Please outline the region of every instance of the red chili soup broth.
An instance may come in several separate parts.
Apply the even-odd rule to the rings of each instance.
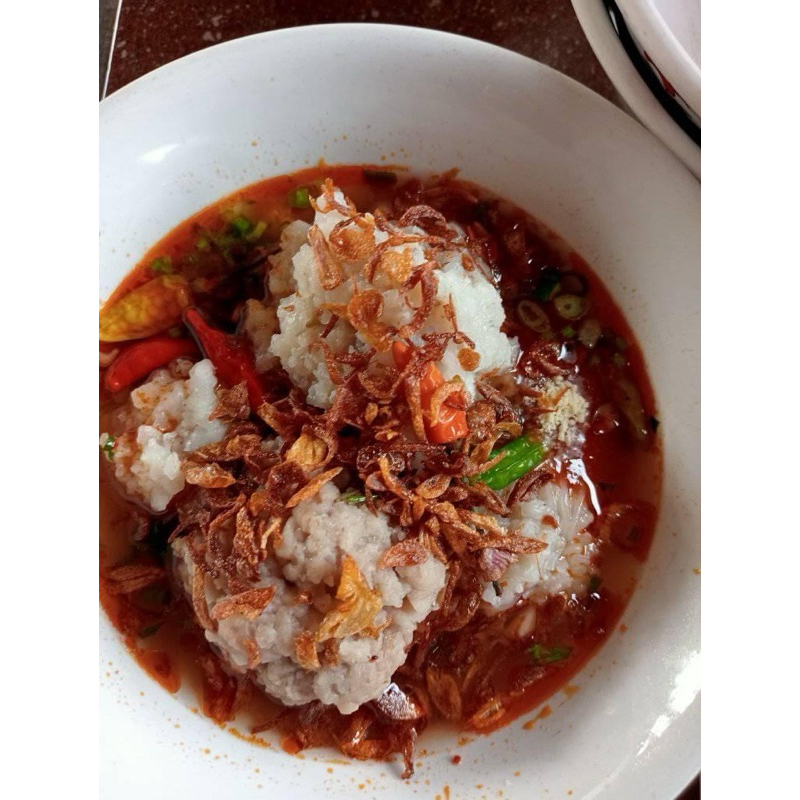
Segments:
[[[537,342],[537,336],[520,321],[515,308],[521,299],[534,297],[549,269],[577,276],[588,288],[592,316],[601,322],[603,336],[594,351],[575,344],[575,332],[543,302],[561,348],[574,348],[576,364],[591,411],[612,402],[614,381],[623,376],[637,386],[652,435],[637,443],[622,419],[600,434],[593,422],[587,433],[583,460],[571,467],[589,485],[596,526],[602,522],[601,512],[615,504],[636,503],[635,521],[604,541],[593,589],[584,599],[555,596],[538,609],[537,638],[571,648],[569,658],[554,664],[533,664],[529,652],[531,641],[509,639],[498,622],[474,620],[466,625],[472,642],[485,642],[485,668],[499,661],[503,668],[494,670],[494,687],[507,698],[501,709],[477,697],[465,700],[473,709],[469,719],[455,721],[458,728],[483,732],[493,731],[542,703],[574,677],[613,631],[633,591],[653,538],[661,487],[661,452],[654,396],[636,337],[596,273],[555,234],[519,209],[476,186],[449,176],[444,182],[453,190],[423,199],[485,243],[484,251],[497,270],[507,315],[506,332],[519,338],[523,354]],[[119,495],[106,463],[100,464],[100,601],[136,661],[163,687],[173,693],[185,684],[198,694],[198,706],[217,723],[242,714],[247,725],[273,719],[280,709],[253,686],[243,687],[225,673],[177,587],[165,581],[129,597],[112,594],[105,574],[110,567],[131,563],[159,564],[160,555],[135,540],[143,523],[143,509]],[[245,200],[249,215],[266,223],[264,241],[276,243],[282,226],[293,219],[313,220],[313,209],[289,208],[286,197],[298,187],[311,187],[311,194],[328,177],[363,211],[412,204],[424,190],[419,180],[402,172],[366,171],[363,166],[319,166],[253,184],[206,208],[182,223],[151,248],[110,297],[109,303],[155,276],[151,264],[166,256],[178,267],[195,257],[202,232],[225,227],[221,212]],[[348,720],[333,709],[314,721],[290,710],[279,726],[290,736],[283,742],[288,751],[326,741],[326,731],[308,731],[308,726],[346,727]],[[465,640],[464,630],[441,634],[425,662],[439,670],[462,670],[459,653]],[[242,294],[242,285],[233,288],[229,298],[209,294],[204,309],[216,322],[234,328],[235,301]],[[107,431],[112,412],[127,399],[127,391],[113,396],[100,384],[100,427]],[[397,682],[413,690],[415,679],[402,670]],[[243,293],[258,297],[259,286],[253,281]],[[201,280],[205,264],[190,266]],[[299,739],[293,735],[293,726],[303,729]],[[101,352],[118,347],[101,344]]]

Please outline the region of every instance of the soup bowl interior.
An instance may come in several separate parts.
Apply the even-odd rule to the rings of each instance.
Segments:
[[[100,300],[104,299],[150,246],[183,219],[229,192],[260,179],[318,163],[400,164],[425,173],[459,167],[463,176],[516,203],[554,229],[588,261],[610,289],[640,340],[656,394],[664,441],[664,489],[659,526],[642,579],[618,629],[574,682],[579,691],[550,698],[551,715],[524,729],[536,711],[489,736],[461,738],[452,731],[434,729],[423,734],[416,775],[404,786],[397,764],[344,762],[323,750],[292,758],[273,740],[254,747],[243,731],[222,730],[196,710],[200,700],[189,689],[170,696],[136,665],[101,610],[100,618],[101,756],[103,784],[118,797],[134,797],[156,786],[206,798],[232,789],[245,797],[291,787],[293,798],[350,797],[358,784],[375,798],[409,792],[465,798],[491,796],[560,797],[673,797],[699,768],[699,186],[678,160],[633,120],[580,85],[532,61],[482,43],[430,31],[378,26],[347,25],[294,29],[255,36],[211,48],[162,68],[109,97],[101,106]]]

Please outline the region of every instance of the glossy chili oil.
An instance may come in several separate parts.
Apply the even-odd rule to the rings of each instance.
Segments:
[[[485,675],[464,698],[462,712],[453,724],[487,733],[543,702],[571,680],[614,630],[635,585],[652,540],[660,495],[661,457],[657,412],[643,357],[634,334],[595,272],[551,231],[519,209],[473,185],[449,178],[447,191],[427,191],[431,184],[382,167],[320,166],[254,184],[206,208],[176,227],[149,251],[108,300],[113,300],[153,277],[167,256],[171,270],[186,275],[195,293],[195,302],[219,328],[234,332],[245,299],[262,297],[266,256],[276,250],[281,227],[294,219],[313,220],[312,208],[292,208],[286,199],[300,186],[312,194],[330,176],[362,212],[380,207],[389,213],[421,201],[430,204],[461,225],[473,241],[480,242],[490,263],[495,266],[507,314],[506,333],[519,337],[523,355],[543,339],[524,325],[517,311],[521,299],[535,299],[552,323],[549,342],[580,378],[592,412],[615,402],[615,388],[622,379],[638,388],[649,430],[644,438],[634,436],[623,415],[616,414],[615,425],[600,417],[590,423],[581,461],[572,464],[571,472],[586,481],[596,519],[592,531],[604,530],[604,542],[589,592],[583,597],[555,597],[539,609],[536,639],[515,640],[506,633],[509,613],[494,621],[476,618],[459,631],[439,635],[420,670],[400,669],[396,682],[405,688],[425,687],[425,669],[451,670],[455,676],[470,668]],[[221,667],[191,615],[189,606],[169,579],[129,596],[111,595],[104,573],[111,567],[129,563],[168,563],[169,516],[148,517],[141,508],[118,495],[106,462],[100,469],[100,602],[138,663],[168,691],[175,692],[184,683],[196,689],[202,711],[220,723],[238,713],[253,721],[273,718],[279,709],[256,690],[242,691]],[[575,334],[579,321],[562,320],[542,291],[557,273],[580,285],[603,332],[594,348],[583,347]],[[345,730],[349,720],[330,710],[313,723],[290,713],[284,720],[287,749],[299,748],[291,725],[326,725]],[[267,224],[259,241],[242,243],[225,236],[236,213]],[[113,428],[113,411],[127,399],[127,392],[111,396],[100,379],[100,429]],[[570,654],[551,663],[539,663],[530,653],[534,644]],[[635,509],[620,525],[609,524],[605,514],[616,505],[627,504]],[[300,742],[327,742],[323,731],[300,731]]]

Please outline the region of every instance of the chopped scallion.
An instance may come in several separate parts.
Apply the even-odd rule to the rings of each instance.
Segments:
[[[529,299],[522,299],[517,306],[517,314],[522,323],[527,327],[537,333],[544,333],[550,330],[550,324],[547,315],[538,304]]]
[[[162,624],[160,622],[144,626],[140,629],[139,634],[139,638],[143,639],[148,638],[154,635],[160,628]]]
[[[241,236],[245,236],[251,232],[255,227],[253,223],[245,217],[239,216],[233,219],[230,224],[235,231]]]
[[[267,226],[265,221],[260,220],[249,233],[247,233],[245,237],[248,242],[254,242],[260,239],[264,233]]]
[[[572,651],[572,647],[546,647],[539,644],[533,644],[528,651],[534,663],[540,665],[554,663],[568,658]]]
[[[582,297],[572,294],[565,294],[557,296],[553,301],[557,311],[562,318],[570,320],[575,320],[583,317],[588,309],[587,301]]]
[[[544,301],[549,300],[556,295],[560,288],[560,272],[555,269],[544,269],[534,293],[537,299]]]
[[[298,187],[289,193],[287,200],[290,207],[298,209],[306,209],[311,207],[310,197],[308,188],[304,187]]]
[[[158,275],[167,274],[171,274],[173,270],[172,264],[170,256],[162,256],[153,260],[153,261],[150,265],[151,272]]]
[[[561,334],[566,338],[571,338],[575,336],[576,332],[574,328],[570,326],[566,326],[561,329]]]
[[[389,170],[371,169],[364,169],[363,173],[366,180],[370,182],[377,183],[392,184],[397,182],[397,174],[394,172]]]
[[[594,574],[590,578],[588,585],[588,593],[592,594],[596,593],[600,587],[602,583],[602,579],[598,575]]]
[[[115,436],[105,433],[101,436],[100,447],[101,450],[109,461],[113,461],[114,456]]]
[[[355,490],[351,490],[340,495],[339,500],[354,505],[365,502],[367,496]]]

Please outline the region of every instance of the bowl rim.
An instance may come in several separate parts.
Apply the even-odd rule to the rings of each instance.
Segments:
[[[627,24],[643,48],[646,49],[659,69],[670,81],[694,113],[701,117],[701,69],[688,53],[651,0],[615,0]]]
[[[513,61],[530,69],[532,64],[552,81],[557,81],[575,96],[598,106],[605,103],[605,109],[611,109],[618,124],[639,132],[635,135],[643,142],[648,141],[648,147],[667,155],[667,148],[626,113],[616,105],[579,82],[548,66],[515,52],[472,38],[430,29],[423,29],[406,26],[369,23],[339,23],[328,25],[303,26],[259,33],[226,42],[192,53],[168,63],[130,83],[109,95],[100,103],[102,119],[114,114],[119,104],[127,104],[128,98],[147,88],[148,83],[185,66],[189,61],[210,59],[223,48],[233,50],[246,40],[264,39],[278,35],[286,36],[295,35],[307,36],[311,33],[336,29],[357,33],[381,31],[400,36],[426,37],[438,43],[457,42],[474,50],[505,58],[510,65]],[[661,786],[677,793],[695,776],[699,767],[699,750],[696,758],[671,772],[671,778]],[[683,171],[684,167],[679,165],[679,161],[672,153],[667,157],[674,162],[676,168]],[[101,619],[110,626],[109,622],[101,610]]]
[[[679,126],[653,94],[629,58],[615,30],[603,0],[572,0],[573,7],[583,30],[599,62],[628,107],[643,125],[683,162],[692,174],[699,180],[701,175],[701,150]]]

